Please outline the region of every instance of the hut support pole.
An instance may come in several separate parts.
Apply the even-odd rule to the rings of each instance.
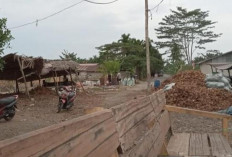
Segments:
[[[70,68],[70,73],[69,71],[71,81],[73,85],[73,80],[71,70]]]
[[[55,78],[56,72],[53,71],[53,78],[55,86],[56,93],[58,94],[58,92],[57,83]]]
[[[20,93],[19,92],[18,80],[16,78],[16,93]]]
[[[42,87],[41,83],[41,79],[39,75],[39,86]]]
[[[26,93],[30,100],[30,97],[27,86],[26,81],[26,80],[23,69],[23,64],[22,66],[19,58],[18,56],[17,60],[18,58],[18,62],[22,76],[24,80],[25,87]]]

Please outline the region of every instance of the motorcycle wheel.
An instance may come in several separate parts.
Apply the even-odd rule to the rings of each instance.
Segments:
[[[9,108],[6,112],[6,113],[3,118],[7,121],[8,121],[12,120],[15,115],[15,107],[13,107]]]
[[[63,102],[61,101],[60,102],[59,100],[58,107],[57,113],[58,113],[62,110],[63,106]]]

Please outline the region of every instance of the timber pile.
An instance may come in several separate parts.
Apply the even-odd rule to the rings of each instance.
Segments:
[[[167,84],[172,83],[176,83],[171,90],[167,91],[166,90],[166,94],[167,104],[182,107],[184,107],[196,109],[208,111],[216,111],[220,110],[225,109],[232,105],[232,93],[229,92],[223,89],[210,89],[205,86],[205,75],[200,72],[201,71],[195,71],[191,70],[189,71],[185,71],[177,74],[170,79],[163,82],[162,87],[163,87]]]

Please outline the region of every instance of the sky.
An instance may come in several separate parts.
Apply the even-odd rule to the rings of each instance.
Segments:
[[[123,33],[130,34],[132,38],[145,39],[145,25],[144,0],[118,0],[117,2],[107,5],[99,5],[83,2],[67,10],[40,22],[15,29],[11,29],[11,33],[15,39],[11,41],[11,48],[5,50],[4,54],[15,53],[36,57],[40,56],[47,59],[58,59],[60,54],[65,50],[77,53],[77,56],[81,58],[88,58],[98,54],[96,47],[119,40]],[[209,11],[209,19],[213,21],[217,21],[214,31],[216,33],[224,33],[216,42],[205,45],[207,49],[216,49],[224,53],[232,50],[231,42],[232,30],[232,22],[231,18],[232,12],[232,1],[230,0],[164,0],[157,10],[152,11],[152,18],[149,18],[149,37],[155,41],[157,40],[154,28],[157,28],[163,17],[170,14],[170,9],[174,9],[178,6],[191,10],[199,8],[203,11]],[[4,17],[7,18],[7,27],[10,28],[40,19],[74,4],[81,0],[35,0],[31,1],[25,0],[0,0],[0,18]],[[155,6],[162,0],[149,0],[149,9]],[[113,0],[92,0],[96,2],[108,2]],[[195,55],[200,52],[199,50]],[[165,50],[160,50],[161,52]]]

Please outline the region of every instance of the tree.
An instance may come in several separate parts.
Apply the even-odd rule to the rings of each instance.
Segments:
[[[117,61],[107,61],[103,62],[103,63],[100,67],[101,71],[105,74],[116,75],[120,70],[120,63]]]
[[[87,59],[84,59],[77,57],[77,53],[71,52],[66,51],[68,50],[63,50],[65,51],[61,52],[62,54],[63,55],[59,56],[62,60],[66,60],[65,59],[74,61],[78,63],[87,63],[88,62]]]
[[[10,42],[13,38],[14,39],[12,35],[11,36],[11,32],[8,28],[7,30],[6,24],[7,20],[6,18],[2,18],[1,20],[0,18],[0,55],[2,55],[4,53],[4,49],[6,48],[10,48]],[[1,58],[1,56],[0,57],[0,70],[2,70],[4,62],[3,61]]]
[[[202,53],[198,56],[194,58],[194,62],[197,63],[201,62],[202,61],[216,57],[222,55],[222,53],[216,50],[210,50],[212,51],[207,51],[206,54],[202,54]]]
[[[177,44],[181,50],[181,51],[185,58],[185,62],[186,60],[189,65],[192,61],[193,55],[196,49],[205,49],[204,44],[216,41],[216,37],[217,38],[221,36],[221,34],[215,34],[211,29],[215,27],[214,24],[217,23],[206,19],[209,15],[209,11],[202,11],[199,9],[197,9],[189,11],[188,10],[181,7],[177,7],[177,11],[173,10],[171,10],[171,15],[165,16],[159,24],[160,26],[159,28],[155,29],[157,34],[158,39],[162,40],[156,43],[159,48],[169,48],[169,49],[173,48],[174,44]]]
[[[108,61],[113,60],[118,61],[121,65],[121,70],[128,71],[133,74],[136,73],[139,77],[140,78],[144,78],[146,75],[146,48],[145,50],[146,45],[144,40],[135,39],[130,37],[130,34],[123,34],[119,40],[118,41],[103,45],[97,48],[99,51],[99,62],[102,63],[105,61]],[[155,74],[154,73],[161,70],[163,66],[163,61],[161,55],[160,55],[158,50],[152,45],[152,41],[150,41],[149,47],[150,51],[151,61],[151,73]]]

